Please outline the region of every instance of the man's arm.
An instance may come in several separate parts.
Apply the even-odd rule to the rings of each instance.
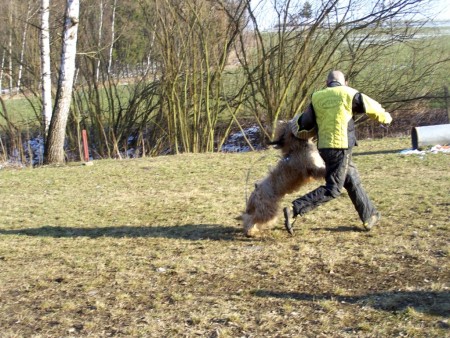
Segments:
[[[310,138],[316,137],[317,133],[317,126],[315,118],[315,113],[312,104],[310,104],[303,113],[297,114],[293,119],[289,121],[289,126],[291,130],[292,134],[293,134],[298,138],[306,140]]]
[[[314,108],[313,108],[312,104],[309,104],[303,113],[299,122],[300,128],[302,130],[309,130],[315,128],[316,124],[316,120]]]
[[[392,118],[390,114],[376,101],[366,95],[361,93],[356,93],[353,99],[352,105],[352,109],[354,114],[366,114],[370,118],[376,120],[381,123],[389,124],[392,122]]]
[[[365,114],[365,109],[363,101],[362,94],[358,92],[354,95],[352,103],[352,108],[353,114]]]

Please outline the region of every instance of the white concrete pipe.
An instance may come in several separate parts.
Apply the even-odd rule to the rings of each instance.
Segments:
[[[411,132],[412,140],[412,145],[413,149],[419,149],[425,146],[430,145],[436,145],[438,144],[443,145],[450,144],[450,124],[444,124],[440,125],[436,125],[419,127],[413,127]]]

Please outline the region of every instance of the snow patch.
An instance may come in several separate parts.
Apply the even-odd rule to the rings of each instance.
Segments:
[[[261,150],[265,148],[260,142],[261,137],[260,136],[260,128],[257,126],[253,126],[248,128],[247,128],[242,131],[231,134],[223,145],[221,149],[222,152],[248,152],[253,150],[249,145],[245,138],[246,137],[251,144],[254,150]]]
[[[448,145],[436,145],[426,150],[411,149],[413,148],[403,150],[399,152],[402,155],[424,155],[428,153],[434,153],[432,154],[441,153],[450,153],[450,146]]]

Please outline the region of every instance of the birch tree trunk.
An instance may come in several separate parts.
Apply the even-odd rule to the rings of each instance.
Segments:
[[[5,55],[5,50],[3,50],[2,59],[0,67],[0,95],[2,94],[3,88],[2,84],[3,82],[4,73]]]
[[[12,51],[12,41],[13,21],[13,5],[12,0],[10,1],[9,16],[9,34],[8,51],[8,55],[9,71],[8,69],[9,77],[9,95],[12,95],[13,87],[13,72]]]
[[[100,3],[99,23],[98,38],[98,53],[99,53],[97,62],[96,77],[96,81],[100,80],[99,79],[100,70],[101,64],[101,58],[100,54],[101,48],[102,32],[103,26],[103,15],[104,9],[103,4],[103,0],[101,0]]]
[[[26,43],[27,34],[30,16],[31,10],[31,3],[32,2],[28,1],[26,19],[24,24],[24,28],[22,36],[22,41],[20,57],[19,64],[18,76],[17,85],[17,89],[18,93],[20,91],[22,76],[23,66],[24,62],[24,58]]]
[[[114,0],[112,11],[112,15],[111,32],[111,43],[109,53],[108,72],[108,74],[110,74],[112,65],[112,59],[113,49],[115,37],[115,15],[117,3],[117,0]]]
[[[64,163],[64,145],[67,122],[70,110],[75,70],[75,65],[78,27],[79,19],[79,0],[67,0],[62,49],[60,71],[57,92],[55,102],[55,106],[48,132],[48,139],[45,147],[44,162],[47,164],[55,164]]]
[[[51,70],[50,47],[49,17],[50,0],[41,0],[41,34],[40,38],[41,42],[41,70],[42,92],[42,97],[43,107],[42,112],[44,131],[45,138],[46,138],[52,116],[52,107],[51,84]]]

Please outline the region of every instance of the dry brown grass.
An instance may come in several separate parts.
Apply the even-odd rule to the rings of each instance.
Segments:
[[[274,150],[259,153],[186,155],[117,161],[98,161],[91,167],[78,165],[19,170],[1,170],[0,253],[0,337],[105,337],[109,336],[160,337],[383,337],[392,336],[425,337],[443,337],[449,334],[450,298],[448,256],[449,196],[450,188],[450,155],[401,156],[396,151],[409,147],[409,139],[386,139],[361,142],[354,159],[359,168],[366,188],[383,215],[382,226],[368,233],[357,230],[358,218],[347,197],[335,200],[297,221],[296,237],[289,237],[280,224],[262,239],[250,240],[242,236],[239,221],[234,219],[244,209],[247,171],[251,168],[250,190],[254,180],[263,177],[277,158]],[[300,194],[312,188],[313,184],[303,188]],[[287,196],[285,204],[295,197]]]

